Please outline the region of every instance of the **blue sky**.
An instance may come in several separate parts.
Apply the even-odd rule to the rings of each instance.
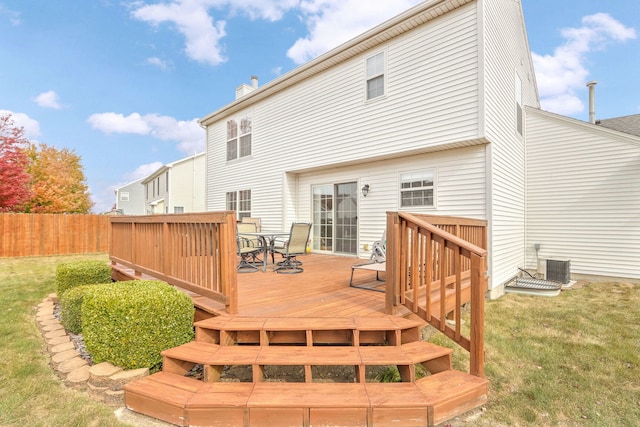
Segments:
[[[233,100],[236,86],[250,82],[250,75],[258,75],[261,85],[420,2],[418,0],[181,0],[149,1],[108,0],[0,0],[0,112],[10,112],[32,141],[73,150],[80,155],[97,213],[109,211],[115,200],[113,189],[151,173],[164,164],[204,150],[204,132],[196,121]],[[596,114],[599,119],[640,113],[640,85],[637,80],[640,67],[640,2],[636,0],[522,0],[543,109],[588,121],[588,93],[584,83],[596,79]]]

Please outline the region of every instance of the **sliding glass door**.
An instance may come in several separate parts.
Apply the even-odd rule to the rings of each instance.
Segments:
[[[313,186],[313,249],[317,250],[348,254],[357,254],[358,239],[357,234],[358,229],[357,218],[357,183],[352,181],[347,183]]]

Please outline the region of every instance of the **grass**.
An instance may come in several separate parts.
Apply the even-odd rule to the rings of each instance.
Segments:
[[[487,303],[485,320],[486,376],[490,381],[489,399],[483,415],[467,425],[488,426],[516,425],[557,426],[636,426],[640,417],[640,285],[617,283],[586,283],[553,298],[508,294],[501,298]],[[454,355],[454,368],[468,370],[468,355],[457,349]],[[433,341],[452,347],[442,336],[436,336]]]
[[[58,263],[79,259],[92,259],[109,260],[106,254],[99,255],[0,259],[0,304],[3,312],[0,318],[0,401],[0,426],[125,426],[115,418],[112,408],[96,402],[84,393],[66,388],[50,368],[45,343],[35,323],[35,307],[49,294],[55,292],[55,268]]]
[[[640,285],[617,283],[586,283],[552,298],[508,294],[498,300],[487,302],[485,328],[486,354],[485,373],[490,382],[489,399],[482,417],[466,422],[453,420],[448,423],[454,427],[463,424],[467,426],[619,426],[636,425],[640,417]],[[35,324],[35,306],[54,290],[55,265],[77,259],[108,259],[105,254],[78,257],[49,257],[0,259],[0,301],[3,311],[0,324],[0,426],[124,426],[114,417],[112,408],[94,401],[83,393],[67,389],[50,369],[43,339]],[[431,341],[454,348],[454,367],[468,372],[468,354],[437,333]]]

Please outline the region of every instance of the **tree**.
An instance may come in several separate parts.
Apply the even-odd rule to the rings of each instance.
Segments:
[[[28,159],[24,150],[30,143],[24,136],[24,129],[16,127],[14,122],[10,114],[0,115],[0,212],[21,211],[24,205],[30,198],[30,186],[29,188],[30,177],[27,170]]]
[[[32,196],[27,206],[26,211],[36,213],[88,213],[93,206],[79,156],[69,149],[59,149],[42,144],[31,144],[26,151],[29,161],[27,170],[31,176],[31,186]]]

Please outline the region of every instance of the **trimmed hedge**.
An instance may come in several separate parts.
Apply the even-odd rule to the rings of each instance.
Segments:
[[[82,305],[85,294],[92,289],[96,288],[96,284],[92,284],[88,285],[83,285],[74,287],[65,291],[60,297],[61,315],[61,321],[66,330],[74,334],[78,334],[82,333],[82,323],[81,314]],[[110,286],[110,284],[105,284],[105,286]]]
[[[162,362],[161,351],[190,342],[193,338],[194,305],[190,297],[167,284],[159,281],[134,280],[119,282],[108,285],[99,285],[98,289],[86,293],[82,307],[82,321],[85,344],[95,363],[106,361],[125,369],[150,368],[157,367]]]
[[[109,264],[105,262],[96,260],[84,260],[58,264],[56,270],[55,282],[58,296],[61,296],[67,290],[78,286],[90,284],[98,284],[111,282],[111,268]]]

